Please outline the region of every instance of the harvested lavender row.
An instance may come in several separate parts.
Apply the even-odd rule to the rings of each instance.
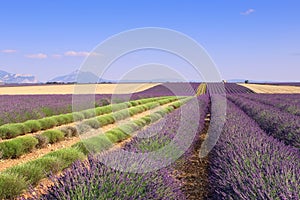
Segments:
[[[66,171],[60,178],[55,179],[55,185],[50,188],[47,194],[39,199],[76,199],[80,198],[85,199],[187,199],[180,191],[180,185],[176,179],[169,175],[168,168],[164,168],[154,171],[142,173],[127,172],[136,166],[145,166],[145,159],[143,155],[137,155],[134,159],[127,163],[125,158],[112,151],[101,155],[97,157],[89,157],[88,162],[84,163],[79,162],[73,165],[71,169]],[[149,136],[149,133],[160,133],[162,140],[157,136],[154,136],[153,143],[146,147],[147,151],[154,151],[162,147],[163,142],[167,141],[166,137],[172,137],[178,128],[179,124],[176,120],[180,119],[181,109],[178,109],[168,115],[161,121],[137,133],[136,136]],[[206,113],[208,101],[208,96],[200,97],[200,104],[199,108],[203,110],[200,118],[201,122],[199,126],[194,120],[198,118],[193,116],[199,114],[195,108],[193,103],[189,102],[181,107],[192,110],[188,116],[184,116],[185,123],[185,129],[191,129],[191,125],[196,125],[195,130],[199,130],[203,127],[204,117]],[[132,145],[126,145],[122,150],[130,151],[135,149],[129,148],[135,146],[138,139],[133,139]],[[123,169],[119,171],[103,164],[108,162],[116,164],[113,166],[119,166]],[[183,137],[186,134],[180,133]],[[106,159],[105,163],[102,159]]]
[[[287,145],[291,145],[300,148],[300,117],[289,113],[284,112],[272,106],[267,105],[247,99],[248,98],[238,97],[233,95],[229,95],[228,98],[233,102],[252,118],[259,124],[261,128],[269,134],[285,142]]]
[[[103,155],[103,162],[107,163],[111,166],[117,166],[121,162],[125,167],[130,166],[132,171],[140,173],[149,172],[171,165],[173,163],[192,147],[200,131],[204,126],[204,119],[208,106],[208,96],[200,96],[198,105],[198,100],[194,98],[179,109],[171,113],[155,124],[154,124],[142,131],[137,132],[133,138],[121,149],[117,149],[113,154]],[[135,163],[135,155],[146,155],[140,158],[143,165],[138,167]],[[125,154],[122,152],[129,152]]]
[[[143,152],[151,152],[159,149],[165,146],[172,141],[176,134],[180,134],[185,135],[177,131],[179,127],[186,132],[194,126],[198,126],[196,132],[199,133],[204,127],[204,119],[208,110],[208,105],[209,99],[208,95],[201,95],[198,99],[199,105],[199,109],[195,109],[195,105],[191,103],[187,103],[184,107],[190,111],[189,116],[181,120],[181,111],[180,109],[173,112],[164,118],[164,119],[148,128],[138,132],[136,137],[132,137],[134,138],[122,148],[127,151],[139,153]],[[197,116],[195,112],[200,111],[200,119],[192,116]],[[179,123],[183,120],[183,124]]]
[[[299,188],[300,182],[300,155],[298,149],[287,145],[268,135],[261,129],[255,121],[250,118],[236,106],[229,102],[228,106],[227,119],[223,132],[215,147],[211,153],[210,160],[210,184],[212,190],[211,199],[255,199],[259,200],[270,199],[289,199],[293,200],[300,199],[300,192]]]
[[[290,95],[281,95],[281,98],[276,98],[276,96],[267,94],[254,94],[250,95],[246,94],[241,94],[241,96],[245,97],[251,100],[258,101],[258,102],[273,106],[280,109],[295,115],[300,116],[300,100],[297,101],[292,99]],[[296,97],[300,99],[300,95],[295,95]]]

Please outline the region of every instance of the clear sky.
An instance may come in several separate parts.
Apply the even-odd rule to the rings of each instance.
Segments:
[[[77,0],[53,0],[49,1],[31,0],[26,1],[16,0],[0,0],[0,69],[14,73],[34,74],[41,81],[46,81],[56,76],[69,73],[79,68],[88,52],[104,40],[110,36],[129,29],[145,27],[160,27],[172,29],[183,33],[193,38],[206,49],[216,64],[224,79],[241,78],[255,80],[286,81],[300,81],[300,0],[211,0],[207,1],[195,0],[180,1],[176,0],[109,0],[105,1]],[[115,70],[111,73],[112,77],[119,70]],[[194,78],[191,74],[190,79]]]

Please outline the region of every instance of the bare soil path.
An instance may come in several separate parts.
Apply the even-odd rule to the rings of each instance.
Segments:
[[[199,157],[199,153],[202,143],[205,139],[207,131],[209,126],[210,120],[210,115],[207,116],[204,129],[197,140],[193,149],[191,153],[188,157],[184,156],[177,160],[175,164],[174,170],[171,174],[182,183],[181,189],[189,200],[198,200],[207,199],[209,193],[208,188],[208,157],[201,159]]]

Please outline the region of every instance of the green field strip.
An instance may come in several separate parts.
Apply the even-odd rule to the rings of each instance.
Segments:
[[[162,118],[167,114],[178,108],[194,97],[187,97],[187,98],[175,101],[170,104],[165,108],[163,108],[153,113],[136,120],[123,124],[104,133],[94,137],[80,141],[71,147],[58,150],[47,154],[35,160],[22,164],[11,167],[0,173],[0,198],[8,199],[13,198],[19,195],[31,185],[36,186],[42,178],[46,178],[51,173],[57,173],[69,167],[74,162],[77,160],[84,160],[88,154],[90,150],[94,153],[99,153],[109,149],[115,144],[131,137],[129,133],[137,131],[148,125],[157,121]],[[89,145],[92,149],[87,149],[85,145]],[[128,131],[124,131],[125,128]]]
[[[64,127],[59,129],[54,129],[45,131],[40,134],[34,135],[26,135],[21,137],[17,137],[0,143],[0,158],[2,159],[17,158],[32,151],[37,148],[44,148],[48,143],[53,144],[64,140],[70,137],[75,137],[88,131],[92,128],[97,129],[106,125],[111,124],[119,120],[127,118],[134,115],[164,104],[177,100],[177,97],[168,97],[152,101],[152,99],[145,99],[145,101],[141,100],[137,102],[136,101],[132,102],[133,106],[128,108],[129,109],[124,108],[120,110],[121,106],[117,108],[118,111],[108,114],[101,115],[99,116],[84,120],[75,127],[69,126]],[[140,103],[138,104],[135,105],[135,103]]]
[[[122,103],[106,105],[107,106],[98,107],[85,110],[78,112],[56,115],[35,120],[28,120],[24,122],[20,123],[13,123],[5,124],[0,126],[0,139],[9,139],[14,138],[18,136],[27,134],[28,133],[33,133],[38,131],[45,130],[70,123],[74,122],[79,121],[93,117],[109,113],[113,111],[116,111],[130,107],[136,106],[141,104],[155,101],[159,99],[164,99],[169,97],[160,97],[156,98],[150,98],[131,101]]]

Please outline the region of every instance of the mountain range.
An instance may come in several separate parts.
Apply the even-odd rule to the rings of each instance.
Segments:
[[[38,83],[38,81],[36,77],[30,74],[17,74],[11,73],[4,71],[0,70],[0,82],[8,84],[17,83],[21,84],[28,83]]]
[[[115,83],[119,83],[117,82],[124,83],[131,83],[150,82],[164,82],[168,81],[175,82],[179,82],[183,80],[177,79],[169,79],[167,80],[162,78],[160,79],[142,80],[144,79],[138,80],[139,79],[132,80],[123,79],[125,80],[113,80],[99,79],[96,75],[91,72],[85,72],[77,70],[73,72],[72,73],[61,76],[60,76],[53,78],[47,82],[67,83],[71,83],[75,82],[80,83],[94,83],[98,82],[99,83],[103,82],[108,83],[106,82]]]
[[[100,79],[94,74],[90,72],[85,72],[77,70],[73,72],[72,72],[69,74],[64,75],[53,78],[47,82],[69,83],[75,83],[73,82],[80,83],[89,83],[106,82],[110,82],[109,80],[101,79]]]
[[[135,83],[142,82],[168,82],[166,81],[173,82],[183,82],[180,80],[175,79],[169,80],[164,79],[142,80],[119,80],[121,81],[113,80],[99,79],[96,75],[90,72],[85,72],[77,70],[65,75],[58,76],[47,81],[47,82],[66,83],[99,83],[103,82],[108,83],[115,83],[120,82],[127,83],[131,82],[132,83],[137,82]],[[11,73],[1,70],[0,71],[0,85],[1,83],[10,84],[31,84],[40,83],[34,75],[28,74],[17,74]],[[230,79],[226,81],[228,82],[237,83],[241,83],[245,82],[245,79]],[[248,79],[249,83],[270,83],[273,81],[261,81],[249,80]],[[200,82],[198,81],[191,81],[194,82]]]

